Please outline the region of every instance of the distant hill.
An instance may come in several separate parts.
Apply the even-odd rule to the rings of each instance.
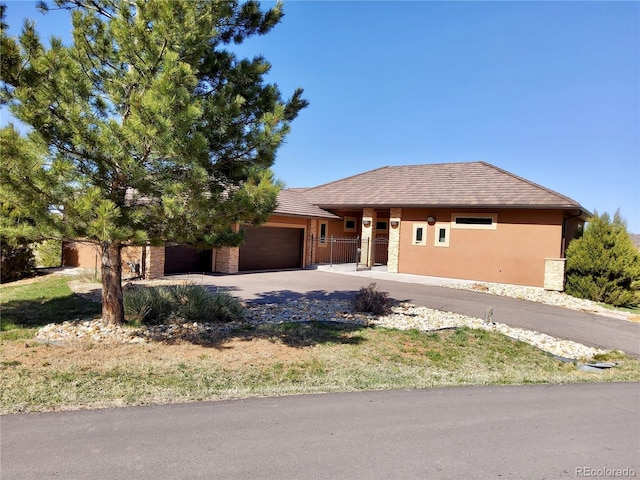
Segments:
[[[640,249],[640,234],[629,234],[636,247]]]

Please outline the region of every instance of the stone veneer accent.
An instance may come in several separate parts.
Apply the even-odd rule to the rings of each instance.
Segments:
[[[318,227],[319,221],[316,219],[309,219],[307,222],[307,232],[306,237],[307,241],[306,250],[305,267],[311,265],[315,263],[315,252],[313,242],[317,237],[318,231]]]
[[[362,225],[361,250],[359,263],[369,268],[373,267],[375,260],[375,244],[374,246],[375,239],[376,213],[374,209],[369,207],[363,208]],[[364,222],[369,220],[370,224],[370,227],[365,227]]]
[[[144,272],[145,279],[150,279],[164,276],[165,252],[165,247],[155,247],[147,246],[145,249],[145,274]]]
[[[388,256],[387,267],[387,271],[391,273],[398,273],[399,269],[399,258],[400,238],[401,220],[402,208],[390,208],[389,231]],[[397,228],[392,228],[390,223],[396,220],[399,224]]]
[[[239,269],[239,247],[222,247],[216,250],[216,260],[215,271],[221,273],[238,273]]]
[[[544,289],[555,291],[564,291],[565,269],[566,259],[545,258]]]

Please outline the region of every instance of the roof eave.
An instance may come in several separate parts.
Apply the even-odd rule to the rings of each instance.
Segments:
[[[317,218],[336,219],[342,219],[338,216],[327,211],[326,214],[305,214],[301,213],[281,212],[275,211],[271,214],[283,217],[313,219]]]
[[[366,208],[471,208],[476,209],[480,208],[519,209],[530,209],[541,210],[545,209],[562,210],[580,210],[591,216],[592,214],[582,206],[575,204],[480,204],[373,204],[369,203],[363,204],[356,203],[346,204],[326,204],[317,204],[318,207],[324,209],[343,209]]]

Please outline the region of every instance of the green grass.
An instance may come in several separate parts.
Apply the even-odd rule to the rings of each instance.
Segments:
[[[0,290],[2,314],[2,358],[0,365],[0,413],[8,413],[104,407],[310,393],[392,389],[407,389],[473,385],[640,381],[640,361],[620,353],[610,353],[596,360],[618,362],[617,367],[598,373],[580,371],[574,364],[561,362],[538,349],[495,332],[465,328],[426,333],[415,330],[404,331],[331,322],[268,324],[242,327],[221,337],[200,342],[152,343],[129,345],[117,345],[82,343],[59,347],[28,341],[39,325],[96,315],[100,306],[74,295],[67,285],[71,278],[52,275],[27,284],[2,286]]]
[[[222,344],[217,348],[189,345],[128,345],[59,347],[32,345],[0,364],[0,380],[4,388],[0,392],[0,413],[87,408],[328,392],[393,389],[407,389],[475,385],[640,381],[640,362],[619,353],[606,355],[598,359],[618,362],[618,367],[599,373],[581,372],[575,365],[561,362],[533,347],[492,332],[464,328],[427,334],[414,331],[349,327],[337,324],[314,323],[302,324],[265,325],[253,330],[237,330],[226,339],[236,343]],[[230,363],[219,353],[239,348],[252,356],[239,363]],[[275,357],[265,348],[269,344],[284,349],[284,354]],[[241,349],[252,344],[256,347],[246,351]]]
[[[51,323],[60,323],[64,321],[80,318],[95,318],[100,312],[100,305],[75,295],[69,287],[67,283],[75,278],[58,275],[49,275],[35,280],[31,283],[15,285],[5,284],[0,289],[0,338],[6,340],[11,339],[30,338],[38,327]]]
[[[619,311],[626,312],[638,315],[640,315],[640,306],[636,307],[623,307],[617,306],[617,307],[603,303],[598,304],[607,309],[615,311]]]

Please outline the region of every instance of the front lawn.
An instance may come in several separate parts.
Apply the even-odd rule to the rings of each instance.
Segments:
[[[33,336],[38,327],[51,323],[60,323],[66,320],[90,318],[96,318],[100,313],[100,305],[82,298],[74,293],[68,286],[68,282],[78,278],[54,274],[7,284],[0,286],[0,339],[16,339],[29,338]]]
[[[61,346],[40,344],[31,339],[38,325],[83,317],[94,318],[99,312],[99,305],[78,297],[67,287],[68,277],[50,276],[22,285],[4,286],[0,289],[3,320],[2,359],[0,363],[0,413],[60,410],[295,394],[367,390],[428,388],[448,386],[505,384],[640,381],[640,362],[619,353],[601,358],[618,362],[618,366],[600,373],[583,372],[570,363],[563,363],[536,348],[494,332],[460,328],[428,333],[323,322],[268,324],[238,328],[209,342],[154,342],[134,344],[101,344],[82,342]],[[5,311],[11,320],[5,324]]]

